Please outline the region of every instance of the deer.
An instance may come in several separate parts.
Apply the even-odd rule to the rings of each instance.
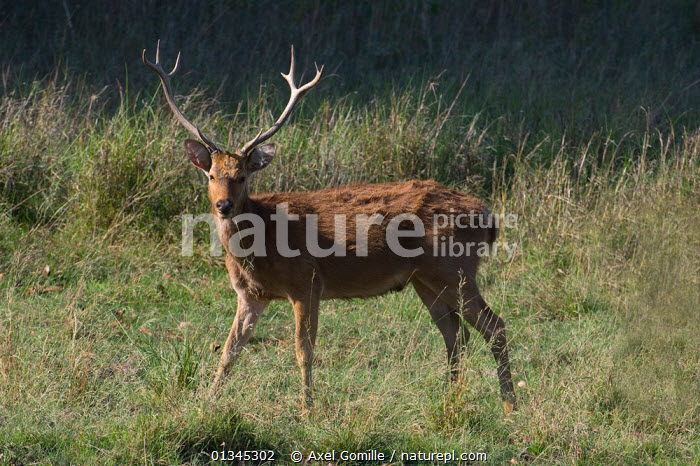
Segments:
[[[400,290],[411,284],[444,339],[450,376],[454,381],[459,373],[459,363],[470,336],[467,324],[477,330],[489,345],[497,364],[501,396],[506,414],[516,408],[516,400],[509,363],[505,323],[486,303],[477,286],[476,276],[480,258],[478,254],[447,255],[437,253],[448,237],[466,244],[494,244],[498,231],[484,202],[431,180],[348,185],[309,192],[286,192],[255,194],[249,192],[251,177],[272,163],[277,145],[266,142],[285,124],[301,96],[320,82],[324,67],[315,65],[316,75],[298,88],[295,82],[295,62],[293,45],[289,72],[281,75],[290,87],[289,101],[279,117],[269,129],[263,130],[237,150],[222,150],[181,112],[175,100],[170,81],[180,65],[179,52],[172,72],[166,73],[160,63],[160,44],[158,40],[155,63],[148,60],[143,49],[142,62],[159,76],[168,104],[178,122],[196,138],[184,140],[185,154],[208,178],[208,192],[217,232],[225,251],[225,265],[237,298],[237,307],[209,393],[217,394],[249,339],[262,313],[272,300],[287,300],[292,304],[295,320],[295,353],[301,376],[302,408],[307,409],[313,405],[312,374],[320,301],[330,299],[369,298]],[[265,238],[252,253],[240,254],[251,249],[251,241],[241,235],[252,222],[244,219],[256,218]],[[478,224],[443,221],[456,212],[478,219]],[[345,237],[335,241],[339,230],[344,230]],[[338,214],[347,222],[339,229]],[[315,235],[317,242],[307,241]],[[281,235],[286,242],[280,247]]]

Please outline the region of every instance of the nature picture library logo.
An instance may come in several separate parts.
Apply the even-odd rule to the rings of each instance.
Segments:
[[[217,224],[224,222],[236,233],[231,235],[227,249],[237,257],[247,257],[251,255],[265,257],[270,253],[267,235],[274,235],[275,254],[290,259],[302,255],[302,250],[296,247],[301,236],[308,255],[319,258],[331,256],[342,257],[348,256],[367,257],[371,248],[370,239],[377,240],[377,230],[384,236],[380,240],[397,256],[407,258],[428,254],[435,257],[490,256],[505,254],[508,260],[512,259],[517,249],[517,243],[510,243],[497,240],[497,230],[517,227],[517,216],[513,214],[492,214],[488,210],[464,212],[437,213],[425,220],[412,213],[403,213],[387,217],[380,213],[370,215],[360,214],[349,220],[346,214],[333,214],[334,236],[330,245],[328,238],[319,238],[319,214],[290,214],[288,203],[283,203],[275,205],[275,211],[267,221],[262,216],[252,213],[243,213],[231,218],[223,219],[211,213],[196,215],[182,214],[182,256],[192,256],[194,245],[194,227],[202,222],[209,225],[211,256],[222,256],[224,249],[217,231]],[[480,241],[460,240],[461,232],[466,229],[480,229],[485,233]]]

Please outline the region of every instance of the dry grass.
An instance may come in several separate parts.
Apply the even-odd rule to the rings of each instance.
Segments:
[[[445,15],[456,3],[429,10],[426,2],[408,2],[396,11],[377,5],[355,31],[342,29],[342,16],[361,18],[364,6],[337,6],[340,16],[324,21],[330,3],[300,2],[293,22],[281,26],[270,44],[248,43],[235,52],[216,36],[241,11],[219,2],[206,3],[194,13],[190,2],[168,2],[173,14],[113,15],[109,25],[93,14],[100,2],[74,10],[73,30],[54,16],[18,32],[23,16],[48,14],[40,7],[11,7],[0,31],[0,50],[10,58],[1,71],[0,124],[0,459],[11,464],[210,463],[211,451],[223,449],[272,449],[283,464],[292,450],[484,451],[492,462],[591,464],[691,464],[700,458],[699,370],[700,176],[697,87],[690,86],[697,71],[693,8],[680,3],[663,10],[644,0],[634,6],[573,4],[555,14],[547,1],[499,7],[483,1]],[[289,39],[301,26],[326,40],[304,42],[305,60],[316,57],[339,75],[319,85],[275,138],[281,149],[277,160],[255,180],[254,190],[307,190],[353,182],[432,178],[485,198],[495,212],[517,214],[518,228],[504,229],[500,240],[519,244],[512,261],[500,255],[485,262],[479,279],[487,301],[507,322],[521,410],[504,418],[491,353],[474,331],[459,384],[446,384],[443,341],[412,290],[367,301],[333,301],[322,304],[315,373],[316,408],[306,415],[300,413],[299,376],[293,349],[293,314],[286,303],[274,303],[264,314],[219,403],[203,398],[218,360],[209,345],[225,338],[236,304],[221,259],[208,256],[208,232],[197,231],[194,257],[181,257],[181,214],[209,211],[202,176],[181,156],[184,133],[175,123],[137,59],[117,50],[140,51],[153,26],[174,44],[188,43],[186,70],[176,85],[185,112],[229,147],[250,136],[282,108],[284,95],[271,73],[286,64]],[[233,59],[246,72],[207,78],[211,91],[187,93],[219,55]],[[59,37],[68,63],[57,72],[45,49],[32,48],[21,69],[18,52]],[[130,79],[77,78],[72,67],[121,71],[127,60]],[[476,22],[467,41],[459,38],[466,19]],[[48,71],[53,73],[40,81],[26,79],[27,73]],[[200,31],[200,42],[177,39],[194,30]],[[242,28],[260,29],[260,19],[240,22]],[[114,56],[103,53],[105,43],[118,45]],[[396,68],[412,71],[395,79]]]
[[[514,141],[515,151],[504,153],[491,177],[493,210],[518,215],[518,228],[504,230],[502,240],[520,245],[512,262],[501,256],[486,262],[481,278],[488,300],[509,323],[515,378],[527,382],[519,391],[521,410],[507,419],[501,416],[493,364],[485,344],[474,337],[459,385],[444,384],[444,351],[439,337],[412,291],[368,301],[330,302],[323,305],[316,374],[317,407],[308,417],[299,415],[298,374],[292,348],[292,316],[283,302],[268,309],[221,402],[213,406],[199,395],[209,383],[217,357],[209,349],[211,341],[224,339],[235,302],[220,261],[207,257],[203,231],[195,257],[179,257],[179,213],[205,207],[199,176],[170,149],[180,137],[164,114],[126,105],[116,114],[89,121],[60,96],[66,89],[40,86],[26,100],[4,99],[3,117],[16,122],[3,131],[4,209],[0,231],[3,249],[0,290],[6,301],[0,319],[0,381],[1,453],[12,462],[207,462],[212,448],[270,448],[285,458],[293,449],[467,450],[488,452],[490,459],[570,463],[688,461],[697,457],[698,323],[698,152],[700,132],[631,134],[626,145],[596,134],[580,147],[561,140]],[[470,154],[487,154],[498,135],[498,123],[446,114],[419,92],[389,103],[357,108],[342,101],[286,128],[278,137],[286,163],[272,166],[256,187],[312,189],[328,183],[439,175],[438,165],[414,165],[421,150],[429,162],[448,156],[440,148],[461,131]],[[62,117],[66,135],[47,140],[53,145],[30,161],[15,155],[42,145],[41,138],[20,137],[34,128],[52,132]],[[358,159],[360,147],[372,147],[381,162]],[[39,193],[22,204],[18,197],[34,189]],[[473,176],[465,184],[483,185]]]

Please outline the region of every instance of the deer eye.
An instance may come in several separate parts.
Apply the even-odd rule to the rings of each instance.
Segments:
[[[209,175],[209,180],[213,182],[214,181],[214,177],[213,175]]]

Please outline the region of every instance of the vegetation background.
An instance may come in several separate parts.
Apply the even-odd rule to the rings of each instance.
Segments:
[[[485,451],[495,463],[690,464],[700,459],[700,312],[700,8],[695,1],[358,1],[57,1],[3,3],[0,13],[0,461],[12,464],[209,463],[213,450],[272,449],[283,463],[292,450]],[[502,255],[485,261],[480,278],[486,299],[507,322],[521,410],[507,417],[502,414],[493,360],[483,340],[473,337],[460,383],[447,384],[442,340],[412,290],[368,301],[332,301],[322,306],[315,376],[317,404],[309,415],[300,414],[299,377],[293,350],[293,316],[287,303],[276,303],[266,311],[221,400],[215,404],[202,397],[219,359],[209,345],[225,338],[236,304],[221,259],[210,257],[203,226],[194,257],[181,257],[181,214],[208,212],[204,178],[183,157],[184,132],[171,117],[154,75],[140,63],[143,48],[153,57],[159,37],[166,68],[182,50],[181,70],[173,82],[184,112],[218,142],[232,148],[272,121],[287,101],[287,86],[277,73],[287,69],[290,43],[296,46],[299,70],[311,72],[314,60],[326,65],[326,77],[305,99],[275,141],[282,147],[275,163],[257,177],[255,190],[311,190],[344,183],[431,178],[485,198],[496,212],[517,214],[519,227],[502,232],[501,240],[519,244],[512,261]]]

